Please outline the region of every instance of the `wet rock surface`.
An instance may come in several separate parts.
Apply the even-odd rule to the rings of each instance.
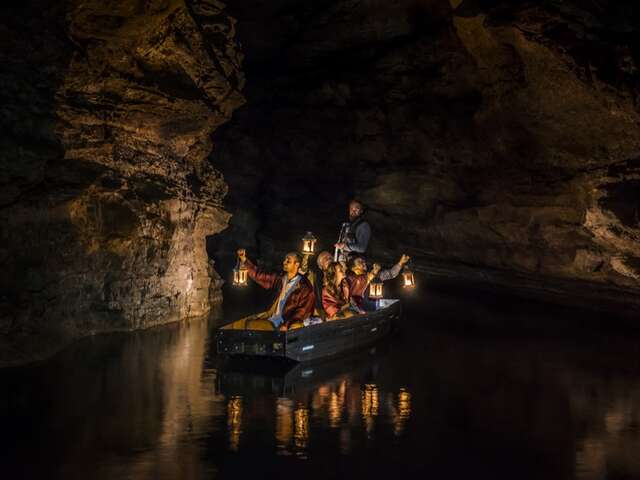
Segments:
[[[364,199],[374,231],[371,256],[391,262],[404,251],[412,255],[427,282],[466,282],[581,303],[631,305],[637,313],[640,272],[640,241],[638,183],[640,143],[639,8],[632,2],[592,2],[408,1],[398,2],[333,0],[308,4],[284,0],[267,5],[249,0],[234,2],[230,12],[238,19],[238,36],[246,53],[247,105],[214,135],[218,145],[216,161],[230,185],[229,208],[233,212],[232,229],[212,240],[211,251],[219,252],[238,243],[252,247],[266,257],[284,253],[309,228],[318,233],[325,248],[334,242],[350,196]]]
[[[0,364],[29,360],[47,355],[77,337],[98,332],[142,328],[207,313],[213,304],[221,302],[220,280],[205,252],[205,237],[226,228],[229,215],[221,205],[228,186],[207,158],[212,149],[210,134],[244,102],[240,51],[234,36],[234,19],[227,15],[223,4],[215,1],[83,2],[40,2],[35,0],[2,4],[2,36],[9,43],[2,48],[1,100],[2,159],[0,165],[0,261],[2,268],[0,287]]]

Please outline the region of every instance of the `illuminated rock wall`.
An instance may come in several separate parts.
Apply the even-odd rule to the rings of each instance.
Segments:
[[[2,49],[2,146],[0,210],[1,262],[0,363],[24,360],[46,355],[75,338],[95,332],[143,328],[209,312],[210,306],[220,301],[221,280],[206,257],[205,238],[226,228],[229,216],[221,206],[228,187],[207,158],[213,146],[209,135],[245,101],[240,92],[244,82],[240,66],[242,56],[235,40],[234,22],[220,2],[185,0],[138,2],[70,1],[41,3],[36,0],[3,6],[3,27],[10,44]]]

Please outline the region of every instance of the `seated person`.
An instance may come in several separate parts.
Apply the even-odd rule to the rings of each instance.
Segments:
[[[306,273],[307,277],[311,283],[316,288],[319,284],[320,290],[322,287],[322,282],[323,272],[325,272],[329,265],[333,260],[333,256],[327,251],[323,251],[318,254],[316,264],[317,262],[317,268],[310,267]]]
[[[317,268],[310,266],[306,275],[314,289],[316,301],[315,302],[314,316],[319,317],[324,321],[326,316],[322,306],[322,293],[324,272],[333,260],[333,255],[327,251],[321,251],[316,258]]]
[[[248,276],[265,289],[272,289],[279,292],[272,306],[265,314],[266,318],[272,323],[274,327],[284,331],[288,329],[302,326],[304,320],[312,315],[315,301],[315,295],[314,290],[308,279],[298,272],[302,261],[301,255],[296,252],[291,252],[286,255],[283,264],[283,274],[260,271],[247,257],[244,248],[237,251],[239,260],[244,263],[247,269]]]
[[[369,273],[364,257],[360,256],[352,256],[349,261],[349,272],[346,277],[351,297],[356,305],[361,308],[362,308],[366,290],[369,284],[376,276],[379,272],[380,268],[379,264],[374,264],[373,270]]]
[[[345,274],[343,266],[338,262],[331,262],[324,274],[324,282],[322,292],[322,304],[327,316],[328,321],[341,318],[346,318],[356,313],[350,301],[350,294],[348,284],[345,280]]]

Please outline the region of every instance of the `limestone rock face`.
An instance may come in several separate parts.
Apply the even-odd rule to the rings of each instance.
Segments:
[[[230,215],[221,207],[227,188],[222,176],[207,159],[213,147],[210,136],[245,101],[240,92],[244,82],[240,68],[242,56],[235,38],[235,20],[226,14],[223,4],[214,0],[154,0],[145,2],[75,1],[48,2],[31,0],[3,5],[3,36],[9,43],[2,51],[0,122],[2,126],[2,157],[0,165],[0,263],[3,269],[0,285],[0,364],[44,356],[77,337],[96,332],[142,328],[207,313],[212,305],[220,301],[221,280],[206,257],[205,238],[225,228]]]
[[[608,298],[635,299],[640,288],[639,164],[640,152],[640,49],[639,9],[635,2],[521,1],[371,1],[329,0],[308,5],[282,0],[275,7],[239,0],[232,7],[246,55],[247,95],[249,106],[215,134],[219,147],[217,161],[231,187],[230,208],[253,221],[256,230],[249,232],[244,221],[232,230],[233,242],[253,244],[268,256],[282,241],[292,242],[307,229],[317,231],[326,248],[334,242],[350,196],[362,197],[374,229],[372,256],[391,261],[404,250],[413,256],[427,283],[438,276],[537,291],[547,289],[561,297],[567,294],[588,297],[596,290]],[[260,215],[254,216],[245,198],[262,198]]]

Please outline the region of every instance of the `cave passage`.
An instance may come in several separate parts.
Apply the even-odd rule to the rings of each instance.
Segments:
[[[228,0],[4,0],[0,6],[0,372],[0,474],[2,478],[119,479],[424,479],[640,479],[640,365],[638,351],[640,304],[640,2],[636,0]],[[375,347],[321,364],[261,365],[250,374],[215,353],[215,328],[266,308],[268,294],[252,285],[234,290],[230,283],[237,247],[262,266],[278,268],[285,252],[299,249],[301,237],[311,230],[318,239],[317,250],[332,250],[351,198],[360,199],[373,232],[366,258],[389,268],[403,254],[410,255],[418,287],[410,294],[391,281],[384,297],[401,299],[404,314],[388,337]]]

